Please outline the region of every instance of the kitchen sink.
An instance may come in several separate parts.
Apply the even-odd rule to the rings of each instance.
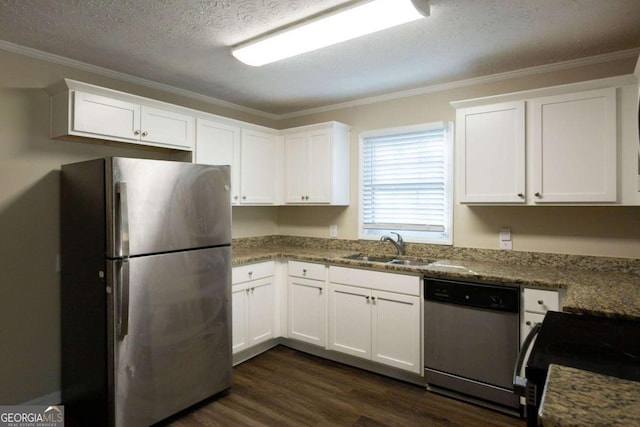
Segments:
[[[371,256],[363,254],[358,254],[354,255],[351,255],[343,257],[346,259],[350,259],[359,261],[374,262],[385,263],[389,263],[393,261],[400,261],[393,257],[385,257]]]
[[[418,266],[425,266],[433,262],[429,260],[419,260],[406,258],[390,257],[373,256],[362,254],[356,254],[343,257],[346,259],[349,259],[368,262],[373,262],[380,263],[397,265]]]

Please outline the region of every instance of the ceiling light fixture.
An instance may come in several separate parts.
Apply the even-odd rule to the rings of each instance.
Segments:
[[[371,0],[364,3],[360,2],[349,7],[337,10],[310,20],[303,21],[292,26],[268,35],[232,48],[232,55],[247,65],[260,66],[341,42],[413,21],[429,15],[429,7],[428,0]]]

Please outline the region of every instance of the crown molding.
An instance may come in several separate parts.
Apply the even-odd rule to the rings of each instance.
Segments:
[[[289,113],[279,114],[279,119],[286,119],[327,112],[340,109],[350,108],[415,96],[431,93],[461,88],[505,80],[530,76],[534,75],[609,62],[622,59],[637,58],[640,54],[640,47],[611,53],[560,62],[478,77],[422,87],[414,89],[365,98]],[[637,67],[640,69],[640,59]]]
[[[287,113],[277,114],[269,113],[179,88],[104,68],[12,43],[0,40],[0,49],[33,58],[58,64],[155,89],[201,101],[240,112],[251,114],[276,121],[332,111],[340,109],[350,108],[382,102],[460,88],[557,71],[631,58],[637,58],[640,54],[640,48],[631,49],[577,59],[565,61],[479,77],[426,86],[414,89],[365,98]],[[640,63],[636,68],[640,69]]]
[[[215,105],[273,120],[279,120],[279,115],[273,114],[243,106],[194,92],[178,88],[131,75],[92,65],[79,61],[52,54],[35,49],[0,40],[0,49],[33,58],[66,66],[88,72],[154,89],[161,90],[170,93],[209,103]]]

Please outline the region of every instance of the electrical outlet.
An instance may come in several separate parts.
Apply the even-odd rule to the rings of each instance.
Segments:
[[[338,233],[337,224],[331,224],[329,228],[329,237],[333,238],[337,238]]]
[[[501,250],[512,250],[512,238],[511,229],[507,227],[506,227],[499,229],[499,246]]]

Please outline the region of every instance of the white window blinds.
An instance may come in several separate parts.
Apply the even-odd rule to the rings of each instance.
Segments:
[[[365,134],[362,139],[361,164],[361,217],[362,235],[378,236],[390,231],[400,231],[410,236],[431,240],[449,240],[451,219],[449,154],[450,156],[449,127],[446,123],[439,122],[405,131],[376,132],[373,136]]]

